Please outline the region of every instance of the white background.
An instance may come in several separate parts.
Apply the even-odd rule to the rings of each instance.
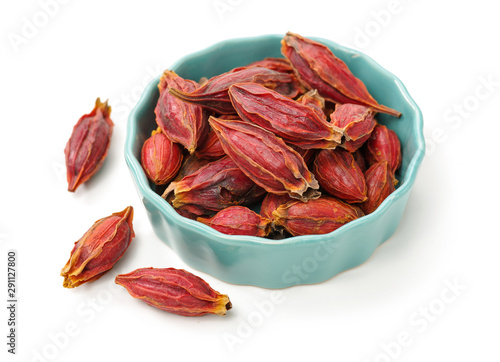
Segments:
[[[352,1],[266,1],[234,0],[179,1],[28,1],[4,2],[0,5],[1,93],[0,153],[2,168],[0,182],[0,361],[175,361],[184,360],[223,361],[287,360],[344,361],[499,361],[498,345],[500,319],[498,209],[498,152],[500,84],[499,14],[489,0],[463,1],[400,0]],[[423,112],[428,151],[396,235],[380,247],[366,263],[320,284],[275,290],[228,284],[190,268],[154,235],[127,168],[123,154],[127,117],[146,83],[182,56],[228,38],[274,33],[283,34],[288,30],[307,36],[323,37],[363,51],[401,79]],[[184,268],[204,278],[215,289],[230,296],[234,306],[227,316],[181,317],[148,307],[114,284],[114,275],[147,266]],[[135,208],[134,227],[137,235],[123,259],[102,279],[72,290],[63,289],[60,271],[68,259],[73,244],[97,219],[130,206]],[[92,109],[96,98],[109,99],[115,128],[108,157],[99,174],[73,194],[66,191],[63,149],[78,118]],[[16,357],[7,353],[6,262],[8,249],[18,250],[18,341]]]

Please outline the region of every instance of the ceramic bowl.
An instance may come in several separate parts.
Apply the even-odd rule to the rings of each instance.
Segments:
[[[345,62],[353,73],[364,82],[370,92],[378,102],[402,112],[401,118],[378,114],[378,121],[396,132],[402,144],[402,165],[397,174],[399,182],[397,189],[373,213],[353,221],[328,234],[300,236],[277,240],[247,236],[225,235],[201,223],[182,217],[154,191],[154,185],[150,184],[140,165],[140,151],[144,141],[156,127],[154,109],[159,96],[157,85],[161,74],[146,87],[141,98],[129,116],[125,151],[126,161],[155,233],[171,250],[166,248],[165,252],[174,252],[189,266],[226,282],[270,288],[281,288],[295,285],[317,283],[327,280],[341,272],[359,265],[367,260],[378,246],[392,236],[398,226],[424,155],[423,120],[420,110],[408,93],[401,81],[366,55],[326,39],[312,38],[323,43]],[[256,37],[227,40],[183,58],[169,68],[184,78],[197,80],[202,77],[210,77],[263,58],[280,56],[280,41],[283,35],[269,35]]]

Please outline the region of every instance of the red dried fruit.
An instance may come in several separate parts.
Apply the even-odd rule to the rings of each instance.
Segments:
[[[114,124],[110,118],[111,108],[106,102],[102,103],[98,97],[94,108],[91,113],[82,116],[74,127],[72,134],[65,147],[65,158],[67,171],[68,191],[73,192],[82,184],[91,178],[101,167],[106,157],[110,142]]]
[[[361,149],[358,149],[352,153],[353,157],[363,173],[367,170],[366,162],[362,153]]]
[[[176,143],[174,143],[167,138],[160,128],[152,132],[151,137],[144,142],[141,152],[141,164],[148,178],[153,181],[156,185],[163,185],[169,182],[175,177],[181,166],[183,157],[181,147]]]
[[[316,89],[312,89],[305,93],[298,98],[297,101],[298,102],[313,109],[320,118],[325,120],[327,119],[324,111],[325,109],[325,102],[324,98],[320,96]]]
[[[267,193],[262,202],[260,211],[260,215],[265,218],[271,220],[273,219],[272,212],[276,210],[279,206],[293,200],[288,194],[280,195],[275,194],[271,193]]]
[[[244,205],[251,204],[264,196],[264,190],[258,186],[242,172],[232,159],[227,156],[210,163],[179,181],[171,183],[162,196],[166,199],[171,192],[175,194],[171,201],[174,208],[183,208],[187,211],[186,206],[190,204],[189,212],[200,216],[208,214],[213,214],[229,206]]]
[[[201,222],[217,230],[222,233],[232,235],[246,235],[260,237],[264,237],[268,235],[270,231],[270,220],[261,216],[248,208],[243,206],[232,206],[219,211],[216,215],[210,218],[198,218],[197,221]]]
[[[401,148],[400,142],[395,132],[383,125],[377,124],[366,143],[364,149],[364,156],[369,165],[386,160],[389,164],[389,167],[393,175],[400,166],[402,161]]]
[[[183,162],[176,176],[172,182],[176,182],[179,181],[186,176],[190,175],[209,163],[212,162],[208,159],[202,159],[198,158],[195,154],[191,154],[184,158]]]
[[[317,155],[314,162],[314,173],[320,185],[328,194],[339,198],[346,202],[353,203],[366,201],[366,197],[367,189],[363,173],[351,154],[347,151],[342,149],[336,149],[334,150],[321,150]]]
[[[195,151],[198,145],[204,138],[208,132],[208,126],[205,113],[201,107],[180,100],[169,93],[169,88],[174,87],[182,91],[189,92],[193,91],[199,86],[195,81],[183,79],[174,72],[166,69],[161,78],[158,86],[160,94],[155,110],[156,118],[156,122],[165,134],[172,142],[182,144],[191,154]]]
[[[285,228],[290,233],[294,236],[330,233],[335,230],[351,221],[356,219],[364,215],[362,211],[357,207],[341,201],[333,197],[322,195],[320,198],[306,202],[298,201],[291,201],[278,207],[272,214],[274,223]]]
[[[225,153],[215,132],[211,128],[204,142],[197,148],[195,153],[198,158],[205,159],[217,159],[223,157]]]
[[[210,117],[209,122],[221,141],[221,145],[226,153],[245,174],[257,184],[269,192],[280,194],[288,194],[294,198],[305,200],[319,196],[319,185],[313,175],[308,169],[303,159],[300,155],[272,133],[254,124],[237,120],[224,120]]]
[[[319,117],[316,111],[311,108],[255,83],[237,83],[229,87],[229,95],[235,109],[243,121],[256,124],[280,137],[285,141],[303,148],[334,148],[340,144],[342,135],[329,124],[324,117]]]
[[[231,85],[238,82],[252,82],[260,84],[270,89],[273,89],[289,97],[297,97],[299,86],[294,74],[283,73],[260,67],[241,67],[214,77],[210,79],[201,87],[195,90],[187,91],[175,87],[170,90],[170,93],[182,101],[193,103],[217,112],[224,114],[233,114],[234,110],[228,94],[228,90]]]
[[[224,316],[229,309],[231,309],[232,305],[227,295],[221,294],[210,287],[209,284],[199,277],[182,269],[166,268],[161,269],[157,268],[141,268],[127,274],[116,275],[115,283],[125,287],[132,297],[140,299],[149,305],[168,312],[184,316],[200,316],[206,314],[215,314]]]
[[[299,153],[304,160],[305,164],[308,165],[314,158],[316,154],[317,150],[318,149],[311,149],[313,148],[305,149],[300,147],[292,144],[286,144],[290,147],[298,153]]]
[[[376,100],[370,95],[365,85],[361,80],[354,76],[345,63],[334,55],[330,49],[324,45],[320,43],[293,33],[288,32],[281,42],[282,46],[282,54],[288,59],[296,73],[297,77],[307,89],[317,89],[321,96],[327,100],[336,103],[353,103],[365,105],[373,108],[379,112],[385,113],[399,117],[401,113],[383,105],[378,104]]]
[[[365,214],[369,214],[376,210],[380,205],[395,189],[393,179],[393,175],[390,169],[387,161],[383,161],[373,164],[365,173],[365,179],[367,187],[367,192],[368,200],[359,205]]]
[[[91,228],[76,242],[68,261],[60,273],[64,278],[63,286],[67,288],[73,288],[85,283],[97,280],[113,267],[116,262],[121,258],[129,246],[132,239],[135,236],[132,224],[133,216],[133,208],[130,206],[124,210],[101,219],[95,222]]]
[[[349,152],[353,152],[363,145],[366,140],[368,139],[376,124],[375,117],[375,112],[370,108],[362,105],[350,104],[345,104],[341,105],[337,105],[334,112],[330,113],[331,123],[335,129],[342,133],[345,138],[345,142],[341,146],[348,150]]]

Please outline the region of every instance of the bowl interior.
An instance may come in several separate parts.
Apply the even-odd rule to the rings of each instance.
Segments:
[[[424,149],[422,130],[422,116],[418,107],[409,95],[403,84],[393,75],[381,67],[370,58],[354,50],[342,46],[326,39],[312,38],[328,46],[334,54],[345,62],[353,73],[364,82],[370,92],[378,102],[398,110],[403,115],[399,118],[384,114],[377,114],[377,120],[396,132],[401,142],[402,148],[402,165],[396,175],[399,181],[398,188],[410,187],[422,160]],[[185,57],[181,59],[170,68],[182,77],[194,80],[198,80],[203,77],[210,77],[220,74],[237,67],[268,57],[283,57],[280,50],[282,35],[268,35],[259,37],[238,39],[231,39]],[[127,153],[132,156],[131,162],[139,162],[142,144],[145,140],[156,127],[154,108],[159,96],[157,86],[160,75],[148,85],[139,103],[143,105],[135,118],[138,122],[135,126],[136,134],[130,134],[133,128],[129,126],[129,139],[131,143],[127,145]],[[133,170],[134,178],[143,171],[135,166]],[[153,190],[158,189],[155,185],[147,181],[149,188]]]
[[[359,239],[359,250],[344,266],[326,271],[315,279],[311,279],[306,283],[324,280],[345,269],[359,264],[368,258],[376,247],[391,236],[397,226],[424,155],[423,120],[419,109],[400,80],[379,65],[368,56],[325,39],[312,38],[328,46],[336,56],[343,60],[354,74],[363,81],[372,95],[378,102],[401,112],[402,116],[398,118],[378,113],[377,120],[396,132],[402,144],[402,165],[396,175],[399,181],[397,189],[371,214],[351,222],[329,234],[292,237],[279,241],[249,236],[238,236],[226,235],[198,222],[182,217],[159,196],[163,191],[148,181],[140,164],[140,153],[142,145],[156,127],[154,111],[159,95],[157,86],[161,75],[150,82],[129,118],[125,151],[126,160],[138,190],[144,201],[157,235],[175,250],[187,254],[183,258],[192,266],[230,282],[275,287],[289,286],[294,283],[282,283],[278,280],[260,280],[256,272],[254,278],[243,276],[247,272],[236,269],[224,269],[220,262],[225,256],[219,253],[219,249],[232,250],[226,264],[235,265],[238,258],[235,253],[241,252],[241,263],[249,263],[249,270],[256,270],[251,260],[242,255],[248,253],[260,258],[265,258],[271,248],[278,248],[280,255],[286,254],[299,258],[301,252],[300,247],[328,242],[334,248],[342,248],[340,244],[349,246],[349,240]],[[170,68],[182,77],[198,81],[202,77],[210,77],[267,57],[281,57],[281,35],[267,35],[258,37],[228,40],[182,58]],[[181,243],[187,244],[193,235],[203,241],[203,259],[194,251],[181,247]],[[183,231],[176,236],[183,239],[179,243],[161,234],[179,227]],[[380,230],[377,240],[363,246],[363,242],[375,230]],[[157,224],[169,224],[168,229]],[[270,259],[269,264],[276,263],[276,259]],[[213,261],[202,260],[213,256]],[[296,252],[291,246],[299,247]],[[201,248],[201,241],[195,246]]]

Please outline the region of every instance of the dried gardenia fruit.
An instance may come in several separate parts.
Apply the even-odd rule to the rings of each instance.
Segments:
[[[182,151],[179,145],[170,141],[162,131],[160,127],[157,130],[153,131],[151,137],[144,142],[141,153],[141,164],[148,178],[153,181],[156,185],[164,185],[173,179],[176,175],[182,164]]]
[[[246,235],[260,237],[264,237],[268,235],[270,231],[270,220],[261,216],[248,208],[243,206],[231,206],[220,211],[214,216],[210,218],[198,218],[197,221],[201,222],[217,230],[222,233],[232,235]]]
[[[383,125],[377,123],[377,125],[366,142],[364,149],[364,156],[369,165],[371,165],[377,162],[386,161],[389,163],[389,167],[393,175],[400,166],[402,161],[401,148],[400,142],[395,132]]]
[[[101,219],[95,222],[93,226],[76,242],[71,254],[70,258],[60,273],[64,278],[63,286],[67,288],[73,288],[85,283],[97,280],[106,272],[111,269],[114,265],[123,255],[129,246],[132,239],[135,235],[133,229],[132,223],[133,217],[133,208],[130,206],[124,210]]]
[[[288,194],[292,197],[304,200],[320,196],[318,191],[319,185],[314,176],[308,169],[303,159],[300,155],[272,133],[254,124],[237,120],[226,120],[210,117],[209,122],[221,141],[221,145],[226,153],[245,174],[257,184],[269,192],[280,194]]]
[[[176,176],[172,182],[176,182],[189,175],[195,172],[212,161],[208,159],[200,159],[194,154],[185,157],[179,170]]]
[[[256,124],[280,137],[286,142],[293,144],[305,149],[310,148],[334,148],[341,143],[342,134],[334,129],[331,124],[327,122],[325,117],[320,117],[314,109],[295,101],[261,85],[253,83],[237,83],[229,87],[229,94],[234,107],[242,120]]]
[[[341,201],[333,197],[322,195],[320,198],[306,202],[296,201],[291,201],[278,207],[272,214],[274,223],[279,226],[283,226],[286,230],[294,236],[330,233],[335,230],[351,221],[356,219],[364,215],[362,211],[357,207]]]
[[[363,173],[351,154],[347,151],[342,149],[336,149],[334,150],[321,150],[317,155],[314,162],[314,173],[320,185],[328,194],[339,198],[346,202],[353,203],[366,201],[366,197],[367,189]]]
[[[114,124],[110,118],[111,108],[106,102],[102,103],[98,97],[94,108],[91,113],[82,116],[74,127],[72,134],[65,148],[65,158],[67,171],[68,191],[74,192],[80,185],[89,179],[100,169],[107,154]]]
[[[215,132],[211,128],[208,135],[202,144],[198,148],[195,153],[198,158],[205,159],[217,159],[225,156],[225,153]]]
[[[341,105],[337,105],[334,112],[330,113],[331,123],[335,129],[342,133],[345,138],[345,142],[341,146],[348,150],[349,152],[353,152],[363,145],[366,140],[368,139],[376,124],[375,117],[375,112],[370,108],[362,105],[350,104],[345,104]]]
[[[210,313],[224,316],[229,309],[231,309],[232,305],[227,295],[221,294],[210,287],[209,284],[199,277],[182,269],[166,268],[141,268],[127,274],[121,274],[116,276],[115,283],[125,287],[132,297],[140,299],[149,305],[168,312],[184,316],[199,316]]]
[[[277,91],[289,97],[295,97],[299,91],[299,86],[294,74],[283,73],[260,67],[240,67],[209,79],[203,86],[195,90],[188,91],[174,87],[170,90],[170,93],[181,100],[199,105],[222,114],[233,114],[234,110],[228,94],[228,90],[231,85],[238,82],[251,82],[261,84],[266,87]]]
[[[367,192],[368,200],[359,205],[365,214],[369,214],[376,210],[379,206],[395,189],[393,179],[393,175],[390,169],[387,161],[383,161],[373,164],[365,173],[365,177],[367,188]]]
[[[282,40],[282,54],[288,59],[295,71],[300,81],[309,89],[317,89],[321,96],[327,100],[336,103],[353,103],[365,105],[371,107],[377,111],[399,117],[401,113],[383,105],[378,104],[376,100],[370,95],[365,85],[361,80],[354,76],[345,63],[334,55],[328,47],[320,43],[293,33],[288,32]]]
[[[324,111],[325,109],[325,102],[324,98],[320,96],[316,89],[312,89],[305,93],[298,98],[297,101],[298,102],[309,107],[313,109],[320,118],[326,120],[326,116]]]
[[[272,212],[276,210],[279,206],[293,200],[288,194],[280,195],[275,194],[271,193],[267,193],[262,202],[260,211],[260,215],[265,218],[271,220],[273,219]]]
[[[361,149],[358,149],[352,153],[353,157],[363,173],[363,175],[366,170],[367,169],[366,162],[362,153]]]
[[[177,182],[172,182],[162,196],[166,199],[171,192],[175,194],[171,201],[174,208],[179,208],[183,207],[190,212],[199,216],[209,214],[214,214],[218,211],[230,206],[244,205],[251,204],[264,196],[264,190],[258,186],[242,172],[232,159],[227,156],[208,164]],[[189,204],[192,207],[186,208]]]
[[[168,138],[173,142],[182,144],[191,154],[196,150],[198,143],[202,141],[208,132],[208,125],[206,121],[206,116],[202,108],[196,105],[184,102],[175,97],[169,93],[169,89],[173,87],[182,91],[189,92],[193,91],[199,86],[195,81],[183,79],[174,72],[166,69],[161,78],[158,86],[160,94],[155,110],[156,118],[156,122]]]
[[[305,164],[309,166],[310,163],[314,158],[318,150],[316,149],[308,148],[310,149],[304,149],[298,146],[291,144],[286,144],[290,147],[298,153],[299,153],[304,160]]]

